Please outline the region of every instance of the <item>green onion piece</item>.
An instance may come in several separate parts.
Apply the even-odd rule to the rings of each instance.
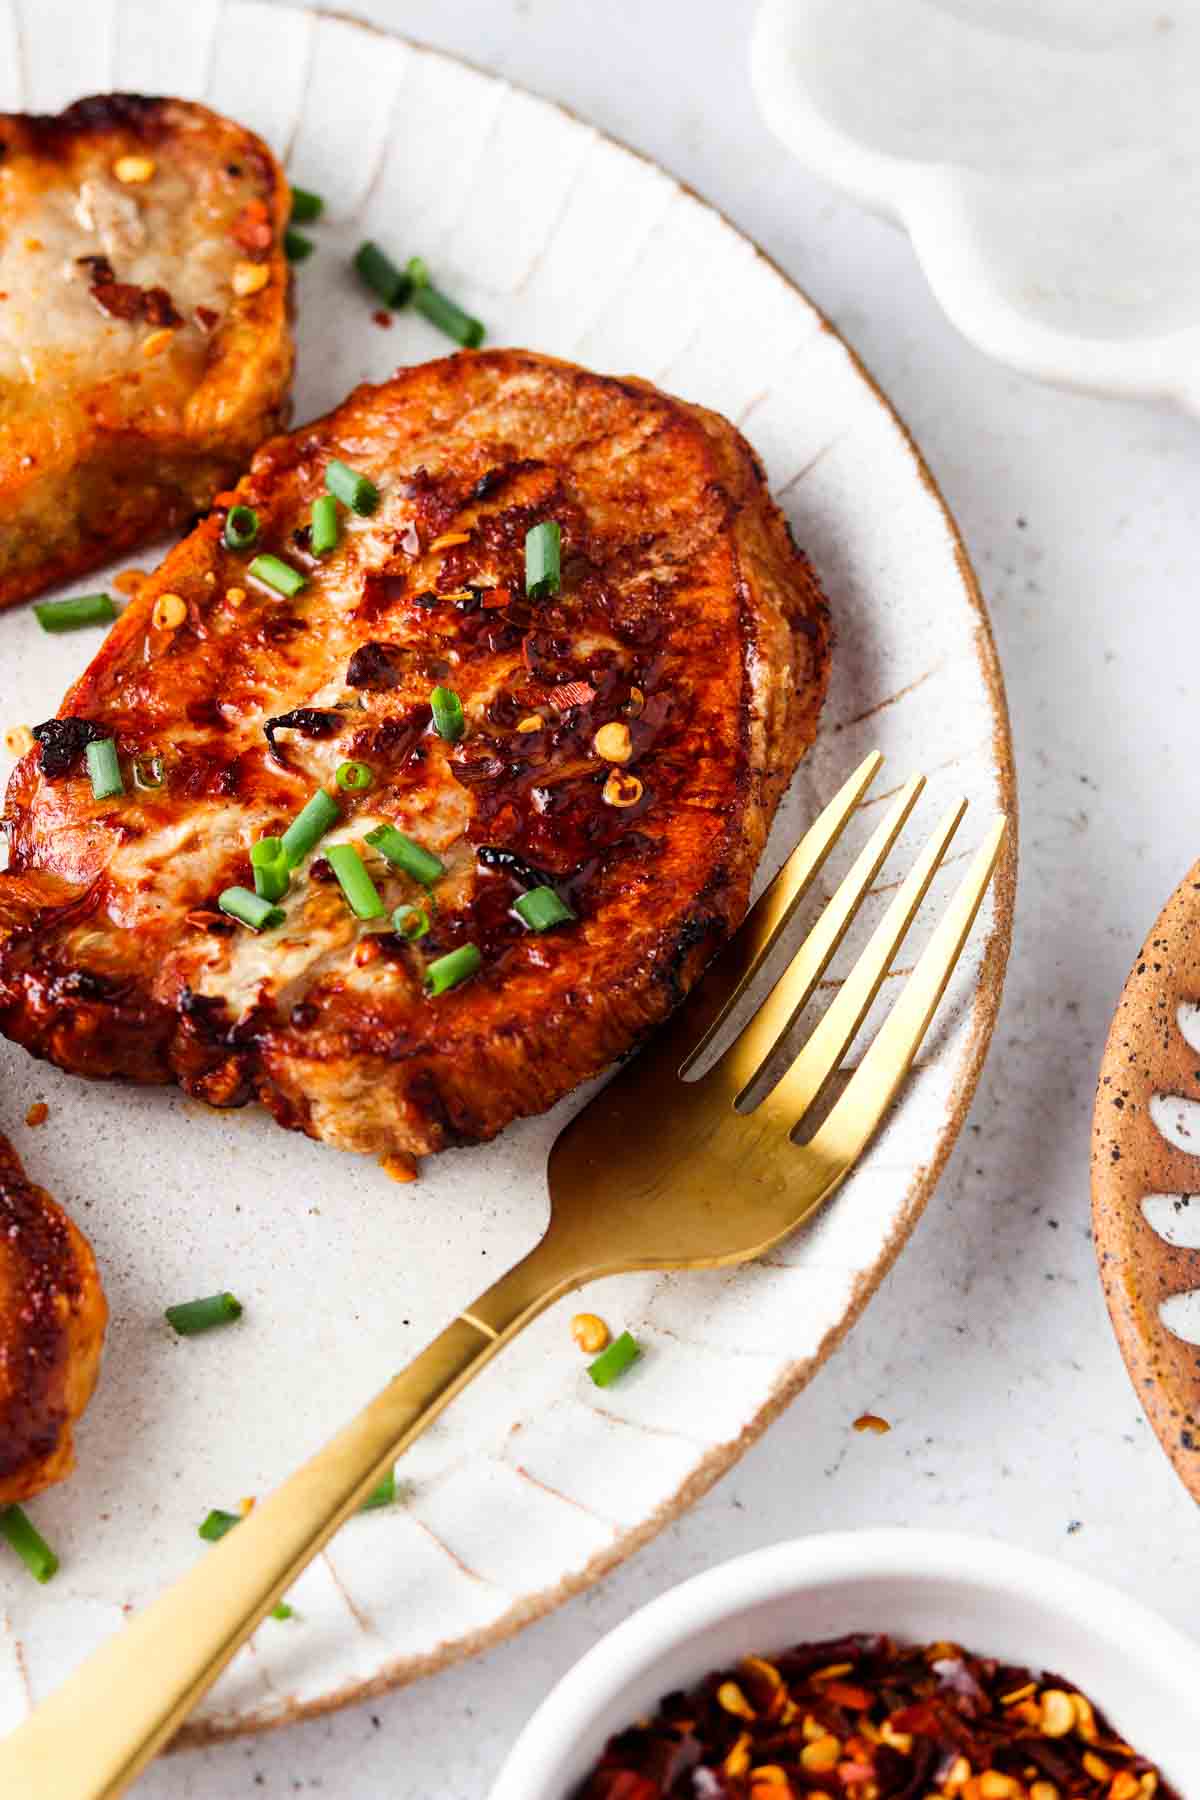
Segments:
[[[277,902],[285,896],[290,884],[290,867],[281,838],[267,837],[257,842],[251,847],[250,858],[253,870],[256,894],[269,902]]]
[[[288,597],[295,597],[307,584],[307,577],[302,573],[272,554],[263,554],[256,557],[249,565],[248,574]]]
[[[625,1331],[608,1346],[589,1366],[587,1371],[596,1386],[608,1387],[641,1356],[641,1348],[629,1332]]]
[[[294,1610],[287,1602],[280,1602],[271,1610],[270,1617],[277,1620],[285,1621],[295,1617]]]
[[[561,531],[557,521],[542,521],[527,532],[525,543],[526,571],[526,590],[529,598],[542,599],[559,592],[561,578],[560,569]]]
[[[514,903],[513,910],[533,932],[543,932],[559,924],[574,921],[575,915],[552,887],[544,885],[528,891],[520,896]]]
[[[163,758],[157,754],[135,757],[132,765],[135,785],[139,788],[147,790],[157,790],[162,788],[164,784]]]
[[[290,867],[295,869],[340,817],[340,810],[336,801],[324,788],[318,788],[301,811],[284,832],[281,841],[283,853]]]
[[[324,211],[324,198],[311,191],[292,186],[291,191],[291,209],[290,220],[293,224],[314,222]]]
[[[123,794],[125,790],[115,743],[111,738],[92,741],[86,746],[85,755],[94,798],[100,800]]]
[[[429,992],[436,996],[463,983],[477,972],[482,962],[481,954],[475,944],[465,944],[430,963],[425,972],[425,983]]]
[[[455,743],[462,737],[465,729],[465,720],[461,701],[454,691],[443,686],[437,686],[431,691],[430,699],[435,729],[440,736],[449,743]]]
[[[235,885],[223,891],[218,897],[218,908],[256,931],[275,928],[285,921],[284,911],[264,897],[253,892],[243,886]]]
[[[372,242],[366,241],[360,247],[353,260],[354,266],[361,279],[390,307],[401,307],[408,301],[412,291],[412,278],[393,264],[388,256]]]
[[[97,593],[61,600],[36,603],[32,609],[42,629],[47,632],[56,633],[70,631],[84,626],[111,622],[117,615],[117,610],[108,593]]]
[[[381,1481],[362,1504],[360,1511],[372,1510],[395,1502],[397,1489],[394,1467]]]
[[[260,524],[257,512],[249,506],[238,504],[229,509],[225,522],[223,536],[226,547],[237,552],[249,549],[255,542],[259,534]]]
[[[395,908],[392,914],[392,923],[394,930],[408,941],[415,941],[426,935],[431,927],[428,914],[423,908],[410,904],[401,904]]]
[[[325,481],[328,492],[357,514],[365,516],[373,513],[378,505],[380,497],[379,490],[374,483],[342,461],[336,459],[329,461],[325,471]]]
[[[241,1522],[241,1515],[218,1509],[212,1509],[198,1528],[198,1535],[203,1539],[210,1542],[217,1542]]]
[[[366,834],[366,842],[378,850],[388,861],[425,886],[429,886],[445,873],[445,865],[438,857],[413,841],[390,824],[382,824]]]
[[[384,916],[386,908],[356,849],[350,844],[330,845],[325,853],[347,901],[358,918],[365,920]]]
[[[22,1559],[29,1571],[39,1583],[47,1583],[59,1569],[59,1560],[55,1552],[45,1541],[19,1505],[13,1504],[0,1513],[0,1534]]]
[[[314,241],[299,231],[290,227],[285,230],[283,243],[286,258],[289,262],[298,263],[307,259],[313,253]]]
[[[375,775],[368,764],[358,761],[345,761],[339,765],[335,773],[336,784],[345,791],[354,792],[366,792],[373,784]]]
[[[431,284],[427,268],[422,258],[411,258],[408,265],[408,273],[412,283],[412,303],[432,324],[464,347],[476,348],[481,345],[486,334],[482,322],[468,314],[452,300]]]
[[[313,554],[319,556],[327,554],[337,547],[340,535],[340,527],[337,509],[337,502],[332,494],[324,494],[314,501],[311,512],[310,547]]]
[[[197,1335],[218,1326],[234,1321],[242,1315],[243,1307],[232,1293],[223,1292],[165,1308],[165,1317],[177,1334],[184,1336]]]

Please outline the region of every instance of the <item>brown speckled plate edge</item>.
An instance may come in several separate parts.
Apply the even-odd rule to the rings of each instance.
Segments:
[[[1099,1268],[1112,1323],[1139,1400],[1179,1476],[1193,1497],[1200,1501],[1200,1347],[1185,1343],[1162,1324],[1158,1310],[1165,1299],[1200,1285],[1200,1252],[1169,1246],[1143,1217],[1142,1202],[1147,1194],[1200,1192],[1200,1158],[1174,1148],[1160,1133],[1149,1114],[1149,1102],[1155,1093],[1177,1094],[1200,1102],[1200,1056],[1187,1045],[1176,1020],[1180,1003],[1200,999],[1200,866],[1198,862],[1168,901],[1138,955],[1113,1018],[1100,1070],[1093,1124],[1092,1161],[1093,1232]]]

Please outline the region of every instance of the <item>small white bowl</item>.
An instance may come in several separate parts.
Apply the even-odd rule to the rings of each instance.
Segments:
[[[889,1529],[815,1536],[766,1548],[694,1578],[649,1604],[600,1641],[554,1688],[520,1736],[491,1794],[491,1800],[570,1800],[611,1734],[654,1710],[661,1697],[748,1653],[771,1654],[797,1642],[866,1629],[917,1642],[948,1638],[978,1652],[1065,1677],[1108,1713],[1113,1723],[1190,1800],[1200,1796],[1200,1648],[1125,1594],[1052,1560],[990,1540],[949,1534]]]

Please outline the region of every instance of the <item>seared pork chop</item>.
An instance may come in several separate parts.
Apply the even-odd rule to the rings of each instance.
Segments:
[[[281,1122],[348,1150],[419,1154],[492,1136],[513,1118],[542,1110],[632,1046],[671,1009],[741,914],[777,800],[814,733],[829,670],[827,607],[746,443],[724,419],[633,380],[613,380],[528,351],[460,353],[357,390],[330,416],[263,447],[243,480],[149,580],[13,776],[6,801],[11,866],[0,878],[0,1029],[35,1053],[84,1074],[170,1082],[221,1106],[259,1097]],[[222,890],[252,887],[251,845],[280,834],[319,788],[336,801],[337,819],[292,874],[281,922],[256,931],[221,913]],[[374,511],[341,510],[339,546],[314,556],[309,520],[337,460],[380,490]],[[526,593],[526,537],[548,521],[561,531],[561,589],[537,598]],[[339,887],[337,844],[353,846],[386,911],[359,918]],[[112,738],[126,791],[95,799],[84,756],[90,737]],[[468,944],[479,952],[479,971],[442,993],[428,992],[430,967]],[[389,824],[442,867],[404,872],[369,835]],[[546,888],[573,917],[538,931],[517,904],[533,888]],[[256,511],[260,537],[248,551],[225,547],[232,503]],[[255,575],[266,552],[304,580],[291,599]],[[436,688],[462,703],[462,736],[433,708]],[[366,764],[369,787],[337,786],[343,763]],[[176,594],[181,624],[156,627],[156,602]]]
[[[11,1144],[0,1133],[0,1507],[19,1502],[64,1479],[74,1467],[73,1426],[84,1411],[97,1381],[108,1310],[91,1248],[79,1230],[45,1191],[29,1182]]]
[[[281,247],[290,201],[284,173],[264,143],[251,133],[195,103],[107,94],[82,100],[55,116],[0,114],[0,607],[78,573],[207,507],[217,489],[236,478],[265,436],[280,426],[292,372],[287,267]]]

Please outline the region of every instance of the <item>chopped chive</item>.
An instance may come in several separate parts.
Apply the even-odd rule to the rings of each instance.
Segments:
[[[66,632],[89,625],[107,623],[116,618],[117,610],[108,593],[96,593],[62,600],[36,603],[32,609],[42,629],[50,633]]]
[[[293,186],[291,190],[291,207],[290,220],[292,224],[311,223],[320,217],[324,210],[324,198],[314,192]]]
[[[287,1602],[280,1602],[271,1610],[270,1617],[277,1620],[285,1621],[295,1617],[294,1610]]]
[[[313,240],[294,228],[288,227],[285,231],[283,243],[286,259],[293,263],[302,262],[310,256],[315,246]]]
[[[243,1307],[232,1293],[222,1292],[214,1295],[167,1307],[165,1313],[166,1320],[178,1334],[185,1336],[196,1335],[218,1326],[234,1321],[242,1315]]]
[[[277,902],[285,896],[290,884],[290,866],[280,837],[266,837],[252,845],[250,855],[254,876],[256,894],[269,902]]]
[[[241,1515],[220,1509],[212,1509],[198,1528],[198,1535],[203,1539],[210,1542],[217,1542],[241,1522]]]
[[[400,270],[380,248],[371,241],[366,241],[360,247],[353,260],[354,266],[361,279],[390,307],[402,307],[410,297],[413,285],[411,276]]]
[[[260,526],[258,514],[254,509],[242,503],[230,508],[225,521],[223,536],[226,547],[237,552],[249,549],[258,538]]]
[[[369,765],[360,761],[345,761],[339,765],[335,773],[336,784],[345,791],[354,792],[364,792],[371,788],[374,782],[374,775]]]
[[[608,1346],[589,1366],[587,1372],[597,1387],[606,1387],[612,1383],[641,1356],[641,1348],[629,1332],[625,1331]]]
[[[115,743],[111,738],[101,738],[88,743],[85,750],[85,756],[94,798],[100,800],[123,794],[125,790]]]
[[[482,344],[486,333],[482,322],[468,314],[452,300],[431,284],[427,268],[422,258],[411,258],[408,265],[408,274],[412,284],[411,302],[432,324],[464,347],[475,348]]]
[[[324,788],[318,788],[301,811],[283,833],[280,845],[290,868],[297,867],[323,836],[340,817],[340,810],[335,799]]]
[[[462,736],[465,729],[465,720],[461,701],[454,691],[443,686],[437,686],[432,690],[430,701],[435,729],[440,736],[449,743],[456,743]]]
[[[329,554],[339,543],[340,529],[336,498],[330,494],[324,494],[314,501],[311,509],[310,547],[313,554],[318,556]]]
[[[463,983],[475,974],[481,966],[482,958],[479,949],[473,944],[465,944],[430,963],[425,972],[425,983],[429,992],[436,996]]]
[[[325,854],[349,905],[358,918],[365,920],[384,916],[386,908],[356,849],[347,843],[328,846]]]
[[[217,902],[219,909],[256,931],[276,928],[285,921],[284,911],[264,897],[251,891],[243,886],[235,885],[221,892]]]
[[[328,492],[357,514],[365,516],[373,513],[378,505],[380,497],[379,488],[368,478],[338,459],[332,459],[325,468],[325,481]]]
[[[295,597],[307,584],[307,576],[272,554],[260,554],[249,564],[248,574],[288,597]]]
[[[426,935],[430,929],[430,922],[428,914],[423,908],[410,904],[401,904],[394,909],[391,922],[395,931],[408,941],[416,941]]]
[[[513,910],[532,932],[543,932],[559,924],[574,921],[575,915],[551,886],[543,885],[524,892],[514,903]]]
[[[135,785],[139,788],[147,790],[157,790],[162,788],[164,784],[163,758],[157,754],[135,757],[132,765]]]
[[[557,521],[549,520],[532,527],[527,533],[525,543],[526,573],[526,592],[531,599],[543,599],[558,592],[560,587],[561,530]]]
[[[429,886],[445,873],[445,865],[439,858],[389,824],[382,824],[366,834],[366,842],[378,850],[388,861],[425,886]]]
[[[19,1505],[13,1504],[0,1512],[0,1535],[20,1557],[29,1571],[39,1583],[47,1583],[59,1569],[59,1557],[42,1537]]]
[[[394,1467],[370,1493],[359,1509],[364,1512],[395,1503],[397,1489]]]

